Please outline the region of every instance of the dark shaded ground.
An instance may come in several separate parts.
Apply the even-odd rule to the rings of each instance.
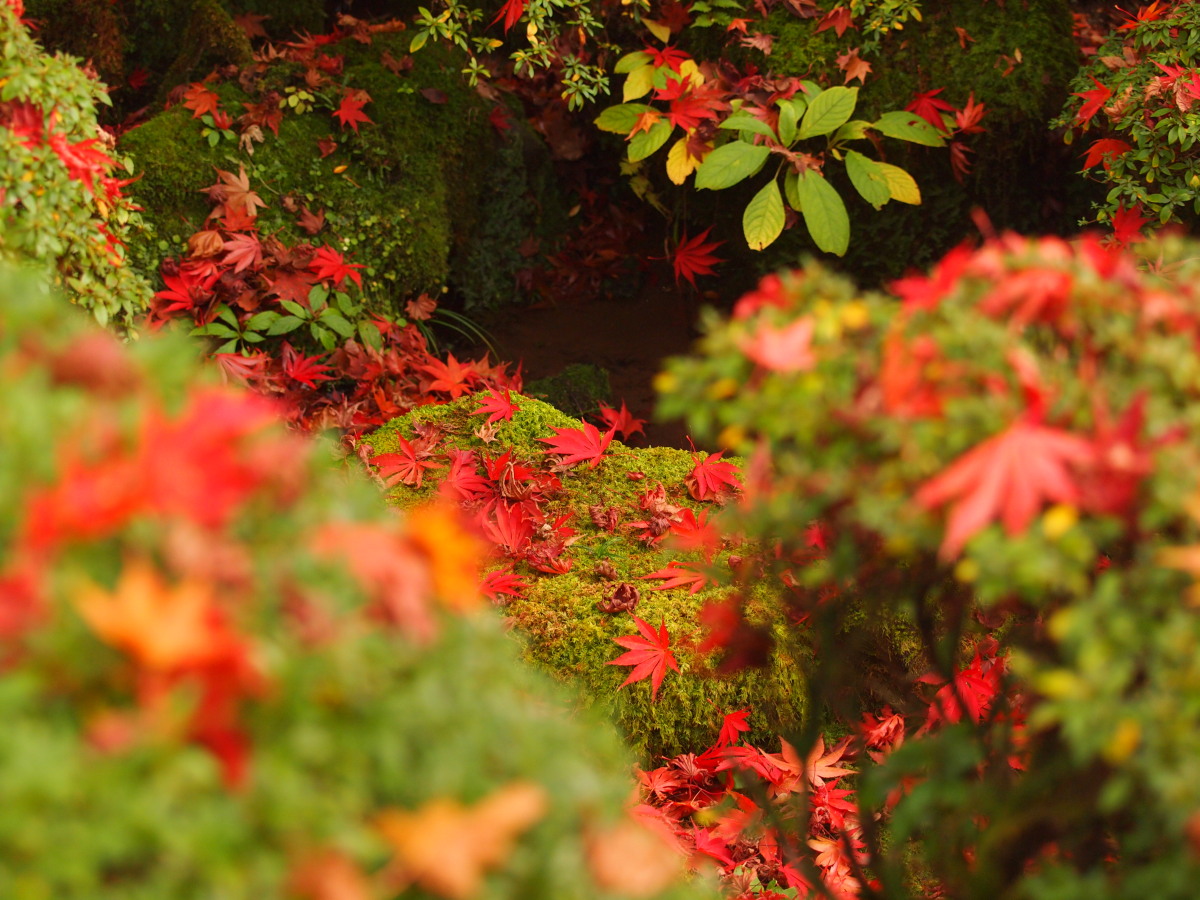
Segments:
[[[651,270],[636,297],[618,299],[607,298],[583,299],[568,304],[500,310],[477,320],[489,332],[501,359],[524,364],[525,381],[555,375],[572,363],[591,363],[609,371],[613,397],[617,409],[623,399],[634,416],[647,419],[646,442],[650,445],[689,448],[683,424],[652,422],[655,396],[652,383],[665,357],[689,352],[695,337],[692,325],[695,305],[675,285],[668,265]]]

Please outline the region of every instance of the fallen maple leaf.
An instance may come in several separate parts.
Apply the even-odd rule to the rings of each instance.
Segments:
[[[847,28],[854,27],[850,9],[839,5],[830,10],[820,21],[816,29],[816,34],[831,27],[835,29],[837,37],[841,38]]]
[[[351,91],[344,96],[338,108],[333,114],[339,121],[343,129],[349,124],[357,135],[358,123],[373,124],[372,120],[363,113],[362,109],[371,99],[365,91]]]
[[[664,590],[687,586],[690,594],[694,594],[705,587],[709,577],[703,572],[690,568],[687,564],[675,561],[670,561],[667,566],[654,572],[639,577],[643,579],[665,579],[664,583],[651,589],[654,590]]]
[[[234,175],[229,172],[216,169],[219,179],[218,183],[204,189],[215,202],[243,213],[252,220],[257,214],[257,207],[266,208],[267,204],[250,188],[248,178],[243,166],[239,165],[239,175]]]
[[[945,88],[938,88],[930,91],[916,93],[912,101],[905,107],[906,111],[912,112],[929,122],[934,128],[945,133],[947,129],[942,116],[942,111],[953,112],[954,108],[951,104],[937,97]]]
[[[549,444],[551,448],[543,452],[556,454],[562,457],[561,465],[567,467],[583,461],[589,461],[589,468],[594,468],[598,465],[614,435],[613,428],[602,434],[595,426],[585,422],[581,429],[563,428],[554,428],[555,436],[536,440]]]
[[[1067,432],[1028,422],[1017,422],[1005,431],[968,451],[943,472],[920,487],[914,497],[916,504],[927,509],[954,502],[939,555],[947,560],[956,556],[969,539],[997,518],[1001,519],[1008,534],[1014,535],[1024,531],[1046,500],[1073,504],[1078,502],[1079,491],[1069,472],[1070,465],[1087,466],[1095,460],[1095,453],[1091,442]]]
[[[657,692],[665,676],[668,667],[679,673],[678,663],[669,647],[669,637],[663,618],[658,631],[636,615],[631,615],[642,637],[632,635],[615,638],[615,642],[628,650],[616,659],[608,662],[609,665],[628,665],[634,667],[620,687],[651,677],[652,701],[656,699]]]
[[[623,399],[619,411],[613,409],[604,404],[600,405],[599,415],[604,423],[610,430],[620,433],[623,439],[628,439],[634,434],[640,432],[644,435],[644,426],[647,420],[632,417]]]
[[[485,423],[489,424],[498,422],[502,420],[510,421],[519,407],[512,402],[511,392],[506,390],[502,393],[495,388],[491,388],[487,397],[483,399],[482,405],[471,414],[476,415],[484,413],[490,413]]]
[[[691,496],[697,501],[720,500],[741,488],[736,476],[739,470],[735,464],[721,460],[724,450],[711,454],[705,459],[696,458],[695,466],[690,474],[685,477],[685,483]]]
[[[327,246],[318,248],[308,267],[316,276],[320,280],[330,279],[335,287],[340,287],[348,276],[357,286],[362,287],[361,274],[356,270],[364,268],[363,264],[346,263],[342,254]]]
[[[711,226],[689,240],[685,232],[674,252],[672,263],[677,285],[681,277],[686,278],[693,287],[695,287],[695,275],[714,275],[712,265],[725,262],[711,253],[725,241],[704,242],[711,231]]]
[[[206,114],[213,114],[218,110],[219,96],[210,90],[202,83],[197,82],[190,85],[184,95],[183,107],[193,111],[193,118],[200,118]]]
[[[737,743],[740,739],[739,734],[750,731],[749,719],[750,709],[742,709],[724,715],[716,744],[719,747],[727,747]]]
[[[424,470],[440,467],[440,464],[431,460],[429,451],[416,448],[404,438],[398,436],[399,452],[379,454],[370,458],[371,463],[379,467],[381,476],[389,488],[400,482],[418,489],[422,486]]]
[[[311,389],[316,389],[316,381],[326,381],[335,379],[329,366],[320,363],[321,355],[306,357],[294,349],[289,342],[285,341],[282,345],[282,356],[283,368],[286,375],[296,381],[306,385]]]
[[[239,273],[250,267],[260,268],[262,264],[262,245],[257,236],[251,233],[240,233],[231,235],[223,244],[225,255],[222,261],[227,264],[234,263],[234,274]]]
[[[865,76],[872,71],[871,64],[859,57],[859,49],[855,48],[844,54],[838,56],[836,60],[838,67],[844,74],[844,85],[857,78],[861,83],[865,83]]]
[[[450,798],[435,798],[412,812],[390,809],[380,814],[374,824],[394,851],[394,866],[398,877],[451,900],[464,900],[479,894],[485,872],[504,862],[509,857],[516,838],[544,816],[549,806],[546,790],[533,782],[515,781],[498,789],[470,808]]]

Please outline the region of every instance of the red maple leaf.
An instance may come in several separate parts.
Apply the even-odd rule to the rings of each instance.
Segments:
[[[665,579],[663,584],[656,586],[651,590],[665,590],[680,587],[688,586],[690,595],[695,593],[704,588],[709,578],[704,572],[698,571],[681,562],[671,561],[666,567],[646,575],[639,577],[643,579]]]
[[[506,34],[519,20],[525,11],[526,4],[526,0],[507,0],[504,4],[496,16],[490,24],[494,24],[503,18],[503,29]]]
[[[603,422],[609,429],[621,434],[622,438],[626,440],[636,433],[640,432],[644,434],[645,419],[633,417],[628,410],[624,400],[622,400],[621,409],[617,411],[601,403],[599,414]]]
[[[433,358],[430,363],[417,367],[435,378],[428,386],[429,390],[449,392],[452,398],[456,399],[469,391],[471,382],[476,373],[470,365],[463,365],[451,354],[447,354],[446,363]]]
[[[927,509],[954,502],[939,555],[945,560],[955,557],[970,538],[999,517],[1009,535],[1018,534],[1027,527],[1046,500],[1073,504],[1079,502],[1079,490],[1069,471],[1071,465],[1087,466],[1095,460],[1095,452],[1091,442],[1070,433],[1023,420],[964,454],[943,472],[921,486],[914,497],[916,504]]]
[[[439,467],[440,464],[429,459],[432,455],[430,451],[416,448],[404,438],[398,436],[399,452],[378,454],[370,458],[371,463],[379,467],[379,473],[389,488],[400,482],[418,489],[421,487],[425,470]]]
[[[1113,240],[1118,246],[1124,246],[1134,240],[1141,238],[1140,229],[1149,220],[1141,215],[1141,205],[1137,204],[1127,210],[1122,202],[1112,218]]]
[[[721,460],[724,450],[711,454],[705,459],[696,458],[693,470],[684,480],[690,494],[697,502],[711,499],[718,500],[740,489],[740,484],[736,477],[738,469],[735,464]]]
[[[440,486],[440,490],[457,500],[472,501],[490,496],[493,492],[492,483],[477,472],[477,458],[474,451],[453,449],[449,451],[450,466],[446,476]]]
[[[308,268],[316,274],[318,280],[330,279],[335,287],[340,287],[348,276],[358,287],[362,287],[361,276],[357,270],[365,267],[361,264],[346,263],[342,254],[327,246],[321,246],[316,252],[309,264]]]
[[[473,415],[489,413],[486,423],[490,424],[503,420],[508,421],[512,419],[513,415],[520,408],[512,402],[510,391],[506,390],[502,393],[496,389],[492,388],[480,407],[474,411]]]
[[[1085,102],[1077,114],[1074,124],[1079,125],[1086,123],[1095,115],[1112,96],[1112,89],[1099,82],[1094,76],[1090,76],[1096,87],[1092,90],[1071,94],[1083,98]]]
[[[1090,168],[1101,162],[1106,170],[1110,168],[1113,159],[1132,149],[1129,144],[1119,139],[1105,138],[1093,142],[1084,155],[1084,168]]]
[[[357,135],[358,123],[374,124],[361,110],[371,99],[365,91],[350,91],[343,97],[338,109],[333,114],[339,121],[343,130],[349,124]]]
[[[739,734],[750,731],[749,719],[750,709],[743,709],[726,714],[723,718],[716,744],[719,747],[731,746],[740,740]]]
[[[982,103],[976,103],[972,91],[969,96],[967,102],[962,109],[954,111],[955,120],[959,133],[964,134],[980,133],[986,130],[979,123],[986,114],[986,105]]]
[[[219,99],[218,95],[209,89],[202,83],[197,82],[190,85],[184,95],[183,107],[193,111],[193,118],[200,118],[204,115],[214,113],[218,110]]]
[[[595,426],[586,422],[581,429],[563,428],[554,428],[555,436],[536,439],[551,446],[545,453],[553,453],[562,456],[561,465],[565,467],[584,461],[589,461],[589,468],[594,468],[598,465],[614,435],[613,428],[602,434]]]
[[[928,122],[935,128],[943,132],[948,131],[942,117],[942,111],[953,112],[954,108],[951,104],[935,96],[944,91],[944,88],[938,88],[930,91],[916,93],[912,101],[905,107],[906,111],[913,112]]]
[[[689,240],[685,232],[675,250],[672,260],[677,286],[681,277],[686,278],[693,287],[695,287],[695,275],[713,275],[712,265],[725,262],[711,253],[725,241],[704,242],[711,231],[711,226]]]
[[[665,87],[655,92],[654,99],[668,101],[670,106],[665,116],[672,126],[678,126],[690,132],[706,120],[714,121],[730,108],[725,92],[698,84],[691,78],[677,77],[668,77]]]
[[[996,646],[990,643],[978,649],[971,663],[956,674],[952,683],[946,683],[938,691],[928,709],[927,719],[922,728],[924,732],[941,721],[952,723],[961,721],[965,709],[966,714],[974,723],[979,723],[988,712],[1001,689],[1001,676],[1005,662],[1004,657],[996,657]],[[916,679],[922,683],[941,684],[944,679],[932,673]]]
[[[215,203],[224,206],[227,215],[234,211],[242,213],[251,220],[257,216],[257,207],[264,207],[268,206],[255,191],[250,190],[248,177],[243,166],[239,165],[238,175],[223,170],[215,169],[220,179],[217,183],[203,189]],[[227,223],[227,229],[235,230]]]
[[[47,137],[48,144],[66,168],[70,177],[75,180],[82,181],[89,192],[94,192],[94,181],[98,178],[103,178],[114,163],[112,159],[97,148],[99,142],[95,137],[72,143],[64,133],[51,130]]]
[[[500,501],[485,507],[479,515],[479,522],[487,538],[494,544],[513,556],[519,556],[525,553],[531,542],[533,533],[533,523],[519,504],[511,504]]]
[[[656,699],[657,692],[669,667],[679,673],[678,663],[669,647],[669,637],[663,618],[658,631],[634,614],[633,619],[642,637],[631,635],[614,639],[621,646],[627,648],[627,652],[616,659],[608,662],[609,665],[628,665],[634,667],[620,687],[651,677],[652,701]]]
[[[846,6],[836,6],[823,17],[816,28],[816,34],[832,27],[840,39],[849,26],[854,28],[851,11]]]
[[[257,236],[251,233],[239,233],[233,235],[223,243],[225,254],[222,261],[227,264],[234,264],[234,274],[239,273],[252,266],[257,269],[262,266],[262,246]]]
[[[650,56],[650,64],[656,68],[667,66],[676,73],[680,72],[682,63],[692,59],[688,53],[673,46],[667,45],[661,49],[651,46],[644,47],[644,52]]]
[[[480,586],[480,591],[496,605],[503,605],[511,601],[503,598],[512,598],[521,597],[528,586],[521,576],[513,573],[511,568],[502,568],[489,572],[486,576]]]
[[[286,340],[282,346],[282,361],[285,374],[297,382],[302,383],[313,389],[317,388],[315,381],[328,381],[334,378],[329,367],[320,363],[321,355],[305,357],[294,349]]]

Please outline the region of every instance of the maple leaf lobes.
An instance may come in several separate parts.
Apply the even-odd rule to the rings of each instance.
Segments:
[[[614,435],[614,428],[601,434],[595,426],[585,422],[582,429],[554,428],[555,436],[536,440],[549,444],[551,449],[543,452],[562,455],[562,465],[568,466],[585,461],[589,461],[589,468],[594,468],[598,465]]]
[[[364,91],[352,91],[344,96],[338,108],[333,114],[339,121],[343,130],[349,124],[356,134],[359,123],[373,124],[372,120],[363,113],[362,109],[371,98]]]
[[[485,424],[491,424],[503,420],[507,421],[511,420],[514,414],[519,408],[512,401],[511,394],[507,389],[502,393],[493,387],[489,392],[489,396],[484,399],[481,406],[476,409],[472,414],[477,415],[485,413],[490,413]]]
[[[726,261],[713,255],[713,251],[725,241],[705,242],[711,230],[711,226],[689,240],[685,232],[672,257],[672,262],[677,285],[681,277],[686,278],[693,287],[695,287],[695,275],[714,275],[712,265]]]
[[[669,636],[665,626],[665,617],[661,622],[659,631],[634,614],[633,619],[641,636],[630,635],[616,638],[615,642],[628,650],[616,659],[608,662],[609,665],[629,665],[634,667],[620,687],[651,677],[652,701],[656,699],[657,692],[664,678],[668,667],[679,673],[679,668],[673,653],[669,648]]]
[[[314,272],[318,280],[330,279],[335,287],[341,287],[347,277],[351,278],[358,287],[362,287],[361,274],[356,270],[364,268],[363,264],[346,263],[342,254],[327,246],[323,246],[318,249],[309,264],[309,269]]]
[[[1071,94],[1086,100],[1076,115],[1074,125],[1080,125],[1086,123],[1096,114],[1112,96],[1112,91],[1093,76],[1090,76],[1096,87],[1090,90]]]
[[[1071,504],[1078,503],[1080,493],[1068,470],[1071,465],[1086,466],[1094,462],[1095,452],[1090,442],[1064,431],[1026,422],[1018,422],[1002,433],[969,450],[943,472],[920,487],[913,500],[920,506],[928,510],[954,501],[940,553],[943,559],[951,559],[958,554],[969,539],[999,517],[1009,535],[1019,534],[1027,527],[1047,500]]]

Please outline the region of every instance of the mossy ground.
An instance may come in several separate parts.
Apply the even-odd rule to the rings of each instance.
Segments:
[[[636,750],[649,757],[698,750],[713,743],[723,714],[744,707],[752,708],[753,740],[773,744],[776,734],[798,728],[805,711],[805,680],[797,661],[806,653],[802,637],[779,618],[770,583],[759,583],[749,601],[750,616],[771,629],[779,645],[768,667],[718,677],[712,670],[716,658],[698,653],[701,607],[728,594],[729,588],[708,587],[691,596],[686,589],[652,590],[660,582],[639,580],[674,560],[699,562],[699,554],[648,546],[637,539],[635,531],[621,524],[611,533],[594,525],[588,510],[593,505],[618,507],[623,523],[642,518],[636,499],[661,482],[670,503],[700,512],[712,503],[698,503],[689,497],[683,482],[694,466],[693,454],[672,448],[633,449],[613,440],[608,453],[594,470],[581,464],[561,474],[563,489],[543,506],[549,519],[569,512],[578,536],[563,554],[574,562],[570,572],[549,576],[519,562],[515,569],[529,584],[524,596],[514,600],[504,611],[525,641],[525,656],[559,680],[576,684],[580,705],[598,707],[613,716]],[[375,454],[395,451],[397,436],[412,438],[417,423],[435,423],[447,433],[442,447],[477,450],[494,456],[511,449],[514,459],[541,461],[545,447],[537,438],[552,436],[554,428],[578,428],[580,423],[546,404],[523,396],[516,399],[519,409],[510,422],[499,422],[493,443],[486,444],[474,434],[484,418],[472,416],[480,398],[467,396],[450,404],[421,407],[365,437]],[[681,672],[669,672],[653,702],[649,680],[618,689],[630,668],[607,665],[624,651],[613,639],[637,633],[629,614],[604,614],[596,606],[622,580],[637,586],[641,597],[634,614],[656,626],[665,622]],[[404,508],[429,500],[437,490],[439,470],[430,471],[419,491],[400,484],[388,494],[389,503]],[[617,570],[617,581],[607,581],[594,573],[595,565],[606,560]],[[731,551],[725,547],[713,557],[718,570]],[[497,557],[494,568],[506,564]]]

